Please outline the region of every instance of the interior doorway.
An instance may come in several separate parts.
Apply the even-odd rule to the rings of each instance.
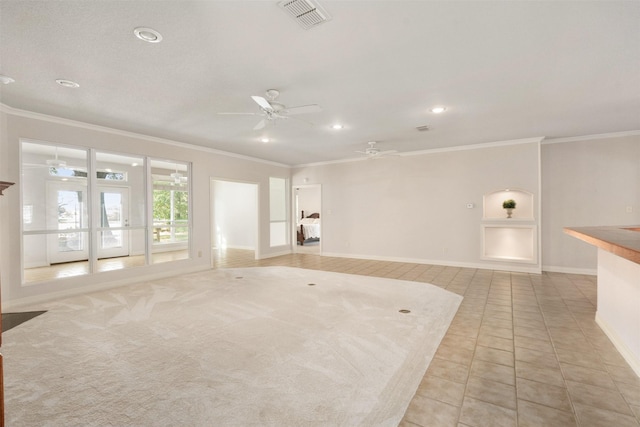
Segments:
[[[212,256],[211,263],[213,267],[217,266],[216,260],[234,255],[234,254],[246,257],[249,252],[253,253],[253,259],[259,259],[259,243],[258,204],[259,187],[257,183],[244,182],[212,178],[210,186],[211,195],[210,199]]]
[[[296,236],[294,247],[294,252],[300,253],[321,254],[322,241],[321,188],[321,184],[312,184],[310,185],[299,185],[293,187],[293,201],[295,230],[293,235]]]

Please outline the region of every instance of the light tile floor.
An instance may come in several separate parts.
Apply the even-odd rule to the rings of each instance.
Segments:
[[[253,252],[233,250],[215,253],[214,261],[217,268],[279,265],[431,283],[465,297],[453,321],[421,383],[400,425],[404,427],[469,426],[640,426],[640,380],[594,321],[596,301],[596,278],[592,276],[550,273],[540,275],[417,264],[324,257],[305,254],[295,254],[262,260],[253,260]]]
[[[56,264],[50,266],[31,268],[25,268],[24,273],[24,279],[26,283],[45,281],[55,279],[89,274],[89,262],[85,260]],[[102,272],[146,265],[145,264],[145,257],[141,255],[98,259],[96,272]],[[160,263],[188,258],[189,255],[187,250],[180,250],[176,251],[159,252],[152,255],[152,264]]]

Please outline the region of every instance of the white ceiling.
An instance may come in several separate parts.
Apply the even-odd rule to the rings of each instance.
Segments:
[[[376,140],[380,149],[404,152],[534,137],[560,138],[640,129],[640,1],[615,2],[515,1],[320,1],[334,19],[305,31],[272,1],[0,1],[0,6],[0,73],[14,78],[16,83],[0,86],[0,101],[6,106],[223,150],[292,165],[357,157],[368,141]],[[296,116],[314,125],[293,119],[283,120],[258,132],[252,129],[260,117],[218,115],[222,112],[259,112],[250,95],[262,95],[269,87],[281,90],[279,101],[288,106],[319,104],[323,112]],[[133,36],[134,27],[151,27],[163,35],[161,44],[144,43]],[[79,89],[64,89],[54,82],[61,78],[79,82]],[[427,111],[436,104],[449,107],[444,114],[436,115]],[[346,127],[338,132],[329,127],[337,121]],[[430,125],[431,131],[418,132],[416,126]],[[275,140],[266,144],[258,140],[265,135]]]

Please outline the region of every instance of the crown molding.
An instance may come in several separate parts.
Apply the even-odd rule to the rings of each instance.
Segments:
[[[512,140],[500,141],[485,143],[467,145],[432,149],[401,153],[396,153],[401,156],[410,156],[441,153],[448,152],[463,151],[499,147],[517,145],[535,143],[539,143],[544,139],[543,135],[542,137],[536,137]]]
[[[529,138],[494,142],[460,146],[440,148],[407,152],[397,153],[392,154],[395,156],[400,156],[404,157],[422,155],[448,152],[472,150],[490,148],[523,144],[536,143],[540,143],[545,137],[532,137],[534,138]],[[292,168],[298,168],[320,166],[358,161],[369,160],[367,157],[361,157],[360,158],[321,162],[296,165]]]
[[[224,156],[291,169],[290,165],[225,151],[215,149],[194,144],[176,141],[133,132],[83,122],[19,109],[0,103],[0,112],[12,115],[64,125],[121,136],[135,138],[157,143],[195,150]]]
[[[609,133],[588,135],[571,137],[559,138],[555,138],[545,139],[542,143],[543,145],[561,143],[581,141],[601,139],[616,138],[630,136],[635,136],[640,135],[640,130],[633,130],[629,131],[615,132]]]

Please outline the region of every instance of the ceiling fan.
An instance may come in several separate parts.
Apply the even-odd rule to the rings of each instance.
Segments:
[[[173,180],[173,181],[172,185],[183,185],[188,181],[188,177],[183,175],[182,173],[178,172],[178,167],[176,163],[175,172],[171,173],[170,176]]]
[[[367,142],[368,146],[364,151],[355,151],[356,153],[364,155],[369,159],[376,159],[391,155],[397,155],[397,150],[390,150],[382,151],[376,147],[376,142],[374,141]]]
[[[275,101],[281,93],[275,89],[270,89],[265,92],[266,97],[256,96],[250,96],[253,100],[260,107],[260,112],[256,113],[224,112],[217,114],[224,115],[247,115],[264,116],[254,127],[253,130],[259,130],[264,128],[268,122],[274,122],[281,119],[289,119],[291,115],[319,112],[323,110],[316,104],[305,105],[301,106],[289,107]]]
[[[68,166],[66,161],[59,158],[58,153],[58,147],[55,147],[55,157],[46,159],[43,163],[35,163],[23,162],[23,168],[41,168],[52,169],[50,168],[59,169],[63,169],[72,168],[75,166]]]

